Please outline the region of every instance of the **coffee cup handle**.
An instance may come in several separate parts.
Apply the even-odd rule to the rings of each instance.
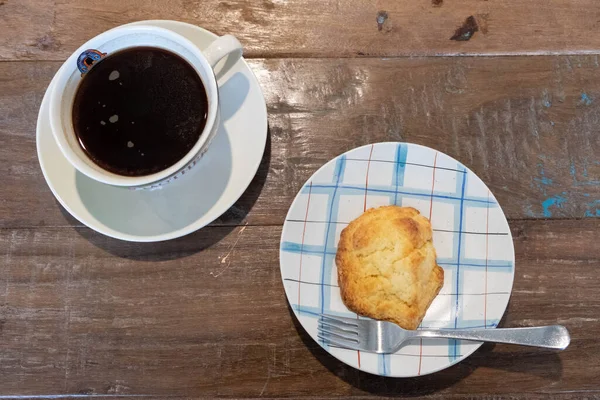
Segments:
[[[227,62],[227,65],[232,66],[242,57],[243,52],[243,48],[240,42],[232,35],[225,35],[220,37],[210,44],[208,48],[203,51],[204,55],[213,69],[214,69],[218,62],[225,57],[231,55],[232,60]]]

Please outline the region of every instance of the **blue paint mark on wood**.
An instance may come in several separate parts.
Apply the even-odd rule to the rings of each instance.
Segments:
[[[585,217],[600,217],[600,199],[599,199],[592,202],[586,204],[587,209],[584,214]]]
[[[540,170],[540,177],[534,177],[533,180],[535,182],[535,186],[545,195],[547,194],[546,190],[546,186],[550,186],[554,183],[552,179],[545,176],[545,172],[542,163],[538,163],[537,165]],[[539,159],[540,158],[544,159],[546,157],[543,155],[539,155]]]
[[[551,185],[553,182],[553,180],[544,176],[540,177],[542,178],[535,178],[533,179],[539,182],[544,185]]]
[[[556,195],[548,198],[542,203],[543,213],[544,217],[552,217],[552,213],[551,208],[562,208],[564,203],[566,202],[566,198],[565,197]]]
[[[593,103],[593,99],[587,94],[588,93],[582,92],[581,97],[581,103],[587,106],[591,105]]]
[[[570,166],[570,174],[573,180],[575,186],[600,186],[600,180],[596,179],[589,179],[588,175],[587,163],[584,163],[583,167],[582,176],[588,179],[584,180],[578,180],[576,174],[576,169],[575,165],[573,161],[571,161]]]

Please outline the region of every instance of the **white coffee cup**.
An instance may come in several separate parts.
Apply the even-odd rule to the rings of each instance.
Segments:
[[[218,130],[219,122],[219,95],[217,83],[213,69],[220,60],[229,55],[238,58],[242,57],[242,46],[236,38],[230,35],[226,35],[219,38],[203,51],[186,38],[167,29],[146,25],[130,25],[115,28],[98,35],[83,45],[72,54],[57,74],[56,83],[50,95],[50,123],[54,137],[64,156],[78,171],[95,180],[112,185],[146,189],[159,187],[177,178],[193,167],[201,156],[205,153]],[[143,47],[154,47],[167,50],[183,58],[196,70],[204,85],[208,101],[208,113],[205,127],[197,142],[187,154],[171,167],[150,175],[132,177],[115,174],[100,167],[89,158],[80,146],[73,127],[72,116],[73,102],[82,76],[77,63],[79,55],[86,50],[94,49],[109,56],[120,49]],[[233,65],[233,61],[226,64]]]

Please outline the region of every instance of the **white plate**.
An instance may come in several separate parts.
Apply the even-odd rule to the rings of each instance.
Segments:
[[[220,93],[221,117],[221,126],[210,148],[198,165],[181,179],[167,185],[163,189],[152,191],[138,191],[110,186],[94,181],[75,170],[61,153],[53,138],[48,119],[48,94],[54,80],[50,85],[42,102],[37,122],[37,150],[40,163],[46,181],[55,196],[64,208],[79,221],[91,228],[106,235],[124,240],[146,242],[166,240],[185,235],[203,227],[217,218],[236,202],[247,188],[256,173],[262,158],[267,138],[267,115],[265,102],[260,86],[246,62],[242,58],[225,74],[217,74]],[[172,30],[188,38],[202,49],[208,46],[218,36],[197,26],[174,21],[142,21],[137,23],[150,24]]]
[[[514,275],[514,251],[511,233],[503,211],[487,187],[474,173],[452,158],[438,151],[419,145],[403,143],[380,143],[354,149],[328,162],[311,177],[297,195],[286,217],[280,244],[280,267],[287,298],[297,318],[309,334],[331,354],[348,365],[373,374],[395,377],[411,377],[439,371],[462,360],[474,352],[482,343],[475,342],[433,339],[411,342],[394,354],[380,355],[330,347],[317,338],[317,314],[324,313],[352,317],[356,317],[342,302],[338,287],[335,255],[340,233],[347,224],[369,208],[392,204],[414,207],[431,220],[438,264],[443,267],[445,275],[444,286],[428,310],[421,328],[496,328],[509,301]]]

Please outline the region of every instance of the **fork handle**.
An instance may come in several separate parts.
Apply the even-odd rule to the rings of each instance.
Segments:
[[[414,337],[429,338],[437,338],[458,339],[476,341],[503,343],[547,348],[563,350],[570,344],[570,337],[566,327],[559,325],[553,325],[551,326],[517,328],[485,329],[447,330],[422,330],[414,331]]]

